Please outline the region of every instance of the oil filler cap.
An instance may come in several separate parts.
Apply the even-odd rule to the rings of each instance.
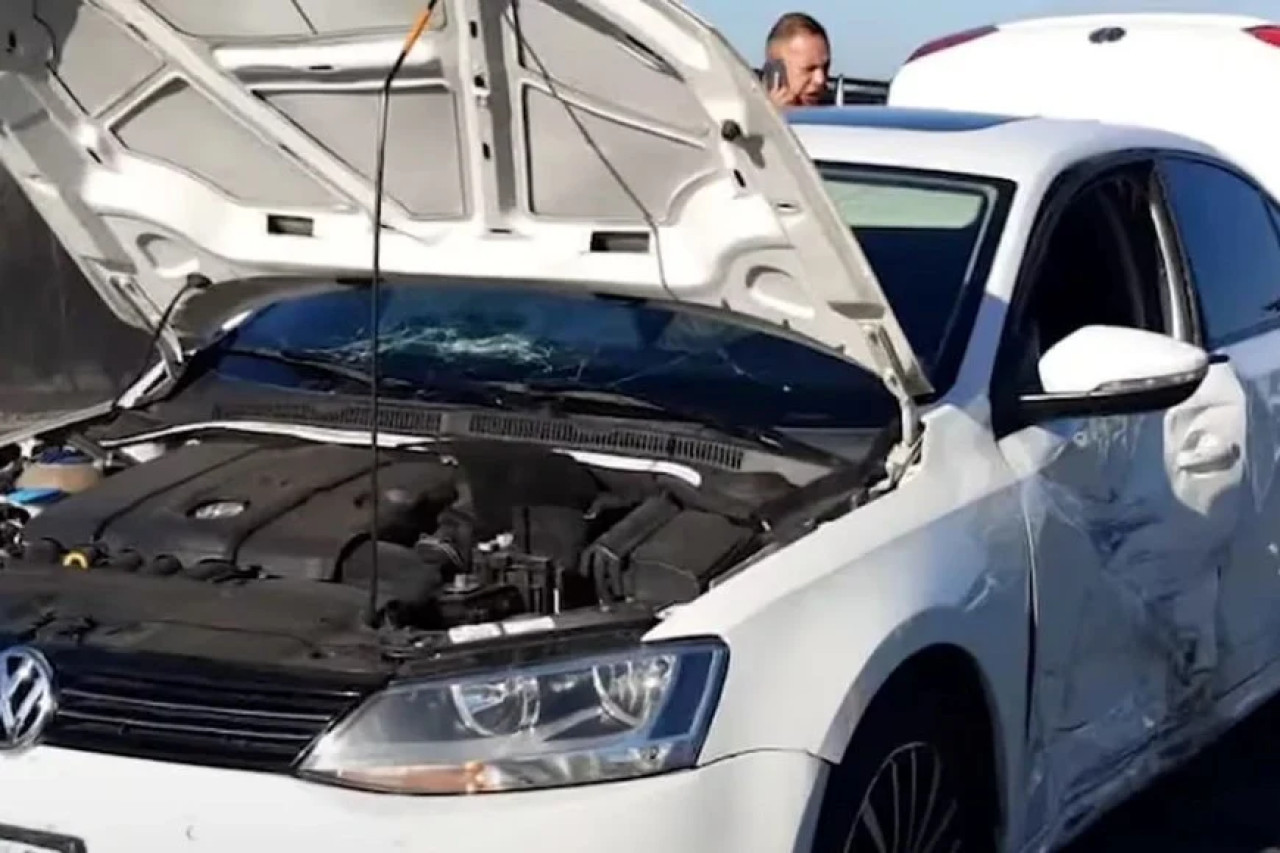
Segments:
[[[100,564],[105,555],[101,548],[93,545],[69,549],[61,558],[61,563],[64,567],[82,570],[87,570],[96,565]]]
[[[65,567],[83,570],[87,570],[90,565],[88,557],[79,551],[70,551],[62,557],[62,565]]]

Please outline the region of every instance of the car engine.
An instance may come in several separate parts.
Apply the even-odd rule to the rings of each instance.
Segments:
[[[225,627],[254,622],[254,589],[273,596],[294,589],[291,619],[313,605],[320,623],[443,632],[469,625],[635,603],[655,608],[696,598],[717,575],[755,551],[763,541],[755,510],[796,488],[778,474],[710,471],[693,478],[593,466],[551,449],[497,441],[436,442],[411,449],[380,452],[378,528],[371,528],[370,449],[237,434],[155,448],[114,465],[62,445],[36,447],[9,465],[1,482],[0,597],[15,605],[58,600],[62,616],[73,611],[100,623],[135,624],[144,598],[158,601],[146,619],[171,620],[188,611]],[[124,616],[122,600],[132,596],[136,606]],[[374,548],[379,568],[372,595]]]

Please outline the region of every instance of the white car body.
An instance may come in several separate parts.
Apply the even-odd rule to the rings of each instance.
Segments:
[[[732,312],[874,371],[902,404],[903,437],[878,497],[761,556],[695,599],[666,611],[644,642],[717,638],[730,660],[694,765],[674,772],[574,788],[427,797],[350,790],[293,776],[43,744],[0,752],[0,849],[131,853],[286,849],[391,851],[414,847],[482,853],[519,845],[528,851],[810,851],[834,769],[846,761],[878,698],[905,712],[964,694],[974,743],[990,739],[989,774],[1005,851],[1055,847],[1216,736],[1280,687],[1280,597],[1273,535],[1280,517],[1275,389],[1280,383],[1280,332],[1272,323],[1214,347],[1212,364],[1201,347],[1203,327],[1162,201],[1134,215],[1152,229],[1163,335],[1092,325],[1039,358],[1040,405],[1104,406],[1180,388],[1163,406],[1004,428],[993,384],[1006,331],[1058,205],[1084,191],[1068,177],[1084,170],[1165,168],[1164,158],[1217,162],[1214,149],[1170,133],[1093,123],[856,108],[795,116],[794,135],[769,111],[758,87],[710,28],[661,0],[585,0],[581,3],[679,67],[707,117],[732,118],[764,144],[763,159],[705,139],[696,165],[705,171],[687,216],[668,222],[672,259],[664,276],[652,252],[602,261],[581,251],[589,216],[551,224],[477,204],[469,217],[424,223],[397,209],[383,258],[388,271],[524,278],[544,274],[546,286],[684,301],[704,310]],[[279,116],[243,102],[243,80],[266,67],[326,75],[341,56],[380,70],[390,59],[382,29],[372,45],[350,36],[346,52],[293,44],[286,4],[273,4],[254,26],[274,25],[271,38],[208,54],[209,40],[181,35],[141,1],[107,0],[79,11],[112,33],[122,69],[141,45],[183,68],[155,70],[70,119],[66,92],[0,64],[0,155],[103,294],[147,294],[153,318],[186,273],[205,272],[214,284],[243,275],[363,270],[370,242],[361,219],[372,200],[368,183]],[[802,153],[835,172],[846,167],[917,170],[1000,182],[1009,189],[982,279],[956,373],[934,397],[867,261]],[[229,198],[183,168],[132,153],[103,130],[176,73],[299,162],[303,172],[349,204],[286,210],[312,219],[316,238],[263,236],[261,215],[276,208]],[[275,432],[318,442],[369,443],[368,431],[245,421],[220,425],[248,434]],[[185,356],[171,343],[166,358],[122,400],[133,406]],[[728,274],[758,263],[779,273],[762,296]],[[63,424],[44,423],[1,437],[18,445]],[[926,694],[892,692],[904,672],[925,680]],[[600,463],[622,468],[655,463],[616,455]],[[164,4],[196,19],[207,4]],[[148,299],[118,297],[124,316]],[[294,90],[344,86],[297,79]],[[387,444],[416,439],[385,430]],[[733,167],[748,177],[732,190]]]
[[[1274,193],[1280,191],[1280,160],[1275,154],[1280,134],[1280,117],[1255,103],[1249,92],[1280,74],[1280,26],[1261,17],[1206,13],[1114,13],[1021,19],[945,37],[923,47],[894,74],[887,101],[892,105],[1098,120],[1151,127],[1206,141],[1252,173]]]

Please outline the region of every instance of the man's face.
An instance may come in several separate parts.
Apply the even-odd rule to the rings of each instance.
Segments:
[[[825,93],[830,63],[829,46],[823,37],[807,33],[798,33],[774,45],[772,55],[783,62],[787,71],[788,86],[794,95],[797,105],[816,105]]]

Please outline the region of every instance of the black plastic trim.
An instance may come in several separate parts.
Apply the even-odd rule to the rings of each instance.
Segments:
[[[289,773],[298,756],[331,724],[386,680],[355,676],[307,676],[218,664],[181,657],[44,648],[57,675],[58,710],[42,742],[64,748],[202,766],[281,773]]]
[[[14,842],[26,848],[41,851],[56,851],[56,853],[87,853],[86,843],[78,838],[39,830],[29,829],[0,823],[0,840]]]

